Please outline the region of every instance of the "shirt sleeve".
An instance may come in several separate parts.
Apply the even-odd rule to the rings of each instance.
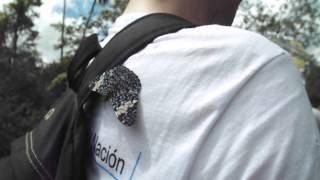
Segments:
[[[304,88],[300,74],[294,66],[291,60],[287,54],[282,54],[272,59],[253,75],[239,91],[231,101],[216,124],[211,134],[208,138],[202,151],[200,153],[207,159],[202,159],[203,164],[197,167],[199,172],[202,172],[203,179],[229,180],[239,179],[244,180],[320,180],[319,154],[320,156],[319,133],[314,116]]]

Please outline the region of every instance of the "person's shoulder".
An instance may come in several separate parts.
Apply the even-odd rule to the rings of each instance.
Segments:
[[[199,26],[194,28],[185,29],[185,33],[196,34],[199,36],[204,35],[202,36],[214,37],[220,39],[225,39],[227,40],[232,39],[234,45],[245,44],[256,44],[257,46],[257,43],[265,46],[269,46],[271,48],[281,49],[280,47],[260,34],[259,33],[231,26],[213,25],[207,25],[203,26]]]
[[[195,45],[200,45],[202,44],[212,48],[219,47],[220,50],[227,49],[230,53],[235,52],[233,53],[256,57],[257,56],[264,57],[267,59],[271,59],[281,54],[287,54],[286,51],[276,44],[263,36],[257,33],[235,27],[224,26],[218,25],[207,25],[193,28],[185,29],[179,32],[183,37],[190,40]]]

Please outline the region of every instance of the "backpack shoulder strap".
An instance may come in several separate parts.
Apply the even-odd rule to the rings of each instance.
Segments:
[[[107,70],[119,65],[123,64],[130,56],[143,49],[146,45],[150,43],[156,38],[162,35],[175,32],[181,29],[186,28],[194,27],[194,25],[186,20],[182,18],[170,14],[160,13],[156,13],[145,16],[130,24],[125,28],[113,37],[109,42],[100,52],[92,63],[86,70],[83,74],[78,93],[78,97],[80,108],[86,100],[89,95],[90,91],[88,86],[90,81]]]
[[[77,91],[77,87],[79,83],[79,79],[81,81],[80,77],[83,71],[86,67],[91,59],[95,57],[101,50],[102,49],[100,46],[98,39],[97,34],[93,34],[81,40],[80,44],[68,68],[67,73],[68,80],[70,88],[74,90],[75,91]]]

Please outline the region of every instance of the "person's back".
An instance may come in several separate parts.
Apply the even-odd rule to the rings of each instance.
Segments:
[[[219,180],[244,179],[275,179],[279,180],[306,179],[319,179],[319,158],[320,152],[318,131],[299,75],[286,52],[261,36],[247,31],[220,25],[205,25],[194,28],[184,29],[178,32],[159,37],[140,52],[130,57],[124,65],[138,76],[142,85],[138,110],[138,119],[132,127],[126,127],[119,123],[109,101],[101,104],[96,118],[93,122],[91,143],[92,157],[87,163],[88,169],[88,179],[175,179],[215,179]],[[143,11],[139,8],[147,1],[131,1],[127,12],[119,18],[110,30],[110,36],[100,45],[104,46],[112,36],[131,22],[144,15],[158,10]],[[217,14],[214,21],[224,25],[229,25],[233,18],[232,13],[238,4],[234,3],[224,23]],[[212,23],[189,18],[183,14],[176,13],[196,23],[207,24]]]

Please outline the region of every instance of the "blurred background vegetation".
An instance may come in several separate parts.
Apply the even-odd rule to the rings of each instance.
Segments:
[[[60,52],[60,58],[51,63],[44,63],[36,47],[39,34],[35,29],[35,21],[40,15],[34,10],[42,4],[41,0],[15,0],[3,6],[0,12],[0,125],[0,157],[9,154],[9,145],[12,140],[22,135],[40,121],[49,108],[68,86],[66,79],[66,70],[71,58],[83,36],[93,33],[98,33],[106,36],[108,28],[122,12],[126,6],[127,0],[114,0],[111,6],[106,0],[93,0],[87,15],[82,15],[74,22],[66,24],[65,19],[67,0],[61,0],[63,4],[61,22],[51,25],[61,34],[61,38],[56,42],[54,48]],[[320,89],[320,73],[319,58],[312,54],[309,49],[320,48],[320,9],[319,0],[283,0],[267,6],[262,0],[243,0],[234,26],[236,26],[258,32],[262,34],[291,53],[294,62],[300,70],[307,87],[310,97],[319,97]],[[95,6],[109,6],[94,15]],[[314,106],[319,106],[318,101],[312,101]]]

